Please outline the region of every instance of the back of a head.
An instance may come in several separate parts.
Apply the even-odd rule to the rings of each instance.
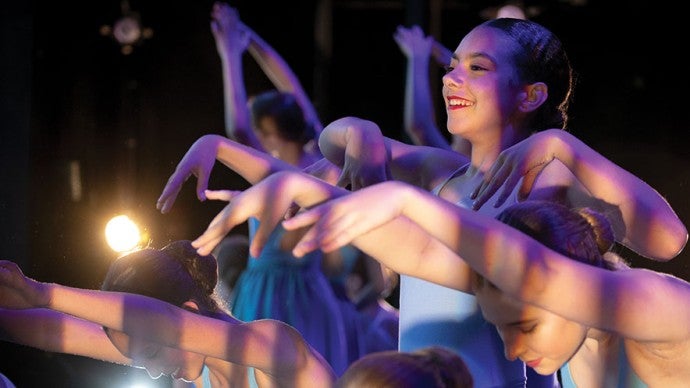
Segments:
[[[415,388],[419,387],[432,388],[473,388],[473,379],[465,363],[459,355],[447,349],[440,347],[430,347],[413,352],[384,351],[369,354],[354,362],[338,380],[336,384],[337,388]]]
[[[259,94],[252,99],[250,110],[254,127],[257,127],[261,119],[265,118],[269,118],[273,119],[281,137],[287,141],[297,142],[303,145],[315,138],[316,134],[315,128],[305,118],[304,112],[293,94],[289,93],[273,90]]]
[[[191,300],[195,301],[203,311],[214,313],[219,310],[214,291],[217,280],[217,268],[215,258],[211,256],[199,256],[191,245],[190,241],[182,240],[173,242],[161,249],[147,248],[131,253],[119,258],[112,263],[101,286],[101,290],[124,292],[139,294],[159,299],[179,307],[185,302]]]
[[[603,268],[612,269],[617,267],[606,260],[605,255],[610,250],[614,243],[614,235],[611,225],[604,215],[588,208],[579,208],[573,209],[559,203],[548,201],[529,200],[509,206],[497,216],[498,220],[519,230],[553,250],[580,262]]]
[[[522,81],[527,83],[542,82],[548,86],[548,98],[536,112],[531,120],[531,127],[536,131],[552,128],[566,128],[568,121],[568,110],[572,97],[575,80],[574,73],[567,55],[559,38],[548,29],[533,21],[514,18],[499,18],[486,21],[481,26],[487,26],[501,30],[518,44],[523,49],[515,55],[515,63]]]

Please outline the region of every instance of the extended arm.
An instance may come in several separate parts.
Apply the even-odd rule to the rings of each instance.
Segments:
[[[291,165],[266,153],[241,144],[219,135],[204,135],[193,144],[178,164],[175,170],[168,180],[164,189],[157,202],[157,207],[161,212],[166,213],[171,209],[180,190],[188,178],[193,175],[197,177],[197,183],[196,190],[199,200],[206,200],[204,191],[208,188],[208,181],[216,159],[243,177],[250,183],[255,183],[274,172],[285,170],[298,171],[297,167]]]
[[[26,309],[20,310],[0,308],[0,340],[16,343],[51,352],[62,353],[82,356],[110,362],[129,365],[132,361],[123,355],[113,346],[100,325],[49,309]]]
[[[14,288],[14,293],[24,298],[26,305],[45,308],[73,316],[97,325],[123,332],[134,337],[145,338],[160,345],[202,354],[242,365],[251,366],[278,378],[282,376],[304,380],[314,373],[322,377],[333,373],[319,355],[308,345],[297,331],[281,322],[272,320],[261,320],[248,323],[206,317],[142,295],[73,288],[61,285],[37,282],[25,277],[14,263],[0,260],[0,279],[4,291]],[[4,293],[0,302],[4,303],[8,293]],[[14,297],[12,307],[18,307],[15,302],[20,297]]]
[[[617,235],[617,240],[641,255],[658,260],[668,260],[676,256],[684,247],[688,238],[687,229],[665,199],[649,185],[634,175],[609,160],[566,131],[555,129],[537,133],[503,152],[485,178],[485,182],[477,191],[477,207],[482,204],[505,182],[497,204],[501,203],[524,176],[520,191],[522,198],[529,193],[542,168],[555,158],[567,167],[592,196],[616,207],[622,219],[610,218],[615,230],[622,231],[622,235]]]
[[[556,252],[517,230],[486,215],[461,208],[417,188],[398,182],[391,181],[372,186],[346,196],[326,202],[283,223],[289,229],[314,225],[294,250],[299,254],[320,247],[325,250],[333,249],[349,241],[383,262],[388,261],[401,272],[453,288],[468,291],[469,279],[466,264],[485,277],[503,291],[525,302],[533,304],[588,326],[614,331],[640,341],[665,341],[685,339],[690,335],[686,323],[690,316],[690,304],[684,302],[690,297],[690,284],[675,277],[646,270],[630,270],[610,271],[577,262]],[[400,245],[401,251],[410,249],[412,240],[422,241],[422,235],[442,243],[463,259],[459,262],[450,256],[429,254],[418,250],[409,258],[402,252],[388,252]],[[405,229],[398,229],[405,222],[413,233],[405,233]],[[390,256],[401,255],[397,260]]]
[[[430,190],[457,169],[469,161],[466,157],[455,152],[432,147],[410,145],[384,137],[376,124],[370,121],[352,117],[345,117],[334,121],[325,127],[319,139],[319,146],[324,156],[334,164],[341,167],[343,171],[341,179],[352,183],[354,189],[385,180],[390,176],[394,179],[404,181]]]
[[[285,212],[293,202],[304,208],[309,208],[324,202],[326,206],[352,197],[360,201],[352,203],[348,202],[342,213],[349,215],[343,235],[347,237],[358,236],[353,245],[397,273],[415,276],[465,291],[469,290],[468,270],[458,256],[444,245],[424,233],[417,225],[404,218],[397,219],[389,225],[381,226],[392,218],[399,206],[398,198],[393,196],[380,203],[380,197],[364,197],[369,191],[356,195],[344,189],[332,186],[320,180],[302,173],[282,172],[271,176],[243,192],[225,192],[229,204],[211,223],[206,231],[192,243],[201,255],[210,252],[229,230],[252,216],[260,219],[261,223],[250,248],[251,255],[257,256],[270,233],[278,222],[283,221]],[[347,244],[349,240],[324,251],[331,252]],[[320,223],[330,221],[330,216],[319,219]],[[299,257],[304,251],[295,250]],[[319,229],[319,224],[308,232]],[[434,265],[427,265],[433,260]],[[372,211],[372,205],[377,209]]]

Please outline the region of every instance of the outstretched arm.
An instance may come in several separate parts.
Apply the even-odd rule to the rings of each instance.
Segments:
[[[120,364],[131,365],[131,360],[120,353],[108,338],[100,325],[49,309],[25,309],[21,310],[0,308],[0,340],[19,344],[50,352],[62,353],[88,357]]]
[[[350,241],[358,247],[392,240],[406,247],[410,239],[419,239],[418,235],[426,235],[442,243],[462,258],[462,262],[454,261],[448,256],[423,255],[416,259],[417,266],[405,268],[405,256],[390,261],[401,266],[403,273],[462,290],[460,278],[469,284],[469,275],[465,274],[467,264],[503,291],[524,302],[533,304],[588,326],[620,333],[626,337],[642,341],[672,341],[687,340],[690,336],[686,323],[690,316],[690,304],[684,302],[690,297],[690,284],[673,276],[637,269],[612,271],[577,262],[552,250],[518,230],[484,214],[461,208],[431,194],[400,182],[389,181],[369,187],[340,198],[324,203],[283,222],[287,229],[314,225],[295,249],[297,255],[316,248],[330,250]],[[414,223],[418,228],[414,235],[397,232],[392,226],[402,220]],[[390,254],[384,249],[378,252],[370,251],[377,260]],[[657,329],[664,326],[668,321],[669,331]]]
[[[157,207],[161,212],[166,213],[171,209],[184,183],[193,175],[197,177],[196,191],[198,199],[202,201],[206,200],[205,191],[208,187],[208,181],[216,159],[243,177],[250,183],[255,183],[274,172],[285,170],[298,171],[297,167],[291,165],[266,153],[241,144],[219,135],[204,135],[193,144],[178,164],[174,172],[169,178],[157,203]]]
[[[0,261],[0,304],[15,308],[21,307],[17,300],[22,300],[24,305],[44,308],[70,315],[100,326],[123,332],[134,337],[145,338],[160,345],[202,354],[242,365],[251,366],[279,379],[283,375],[306,382],[313,374],[328,381],[332,381],[332,370],[314,350],[309,346],[295,329],[279,321],[265,320],[244,323],[234,320],[223,320],[206,317],[142,295],[73,288],[61,285],[37,282],[24,276],[14,262]]]
[[[341,184],[352,184],[352,190],[385,180],[390,177],[410,183],[430,190],[468,161],[466,157],[455,152],[432,147],[410,145],[384,137],[376,124],[370,121],[353,117],[345,117],[334,121],[325,127],[319,139],[319,146],[324,156],[337,166],[342,167]]]
[[[468,269],[456,254],[421,230],[419,226],[404,218],[397,219],[388,225],[381,226],[395,217],[400,206],[400,198],[393,196],[382,201],[377,195],[367,196],[370,191],[355,195],[344,189],[332,186],[320,180],[302,173],[283,172],[274,174],[243,192],[218,192],[208,195],[231,201],[226,207],[212,222],[206,231],[192,243],[200,254],[207,254],[233,227],[254,216],[262,221],[250,248],[252,255],[258,256],[269,234],[284,217],[285,212],[293,202],[304,208],[310,208],[323,202],[325,207],[331,204],[343,204],[341,214],[347,214],[348,226],[340,229],[346,231],[337,246],[321,246],[327,253],[342,247],[351,241],[355,247],[374,258],[395,272],[418,277],[461,290],[469,291]],[[315,245],[309,249],[292,251],[299,256],[320,247]],[[325,218],[318,223],[327,222]],[[300,228],[290,226],[291,230]],[[434,265],[429,264],[432,257]],[[309,233],[320,226],[315,226]]]
[[[554,129],[537,133],[504,151],[486,175],[484,182],[475,192],[475,208],[481,207],[502,185],[503,187],[496,205],[500,205],[524,176],[519,192],[522,199],[529,194],[542,169],[555,159],[564,164],[594,197],[616,207],[620,213],[620,220],[610,218],[615,230],[622,231],[622,235],[616,235],[618,241],[643,256],[657,260],[669,260],[676,256],[685,246],[688,238],[687,229],[665,199],[649,185],[634,175],[613,163],[568,132],[558,129]]]

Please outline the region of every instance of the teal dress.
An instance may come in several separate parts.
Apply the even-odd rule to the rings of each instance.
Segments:
[[[628,362],[623,341],[621,341],[618,360],[618,365],[619,375],[618,382],[615,388],[647,388],[647,386],[635,373],[630,366]],[[559,371],[562,388],[577,388],[571,373],[567,362]]]
[[[246,268],[239,278],[232,291],[230,303],[232,314],[238,319],[245,321],[270,318],[282,321],[296,328],[310,345],[318,351],[330,364],[338,375],[343,373],[353,357],[349,354],[348,341],[360,342],[356,337],[357,329],[352,327],[354,320],[345,318],[342,308],[321,268],[322,255],[320,251],[313,252],[301,258],[294,257],[291,253],[280,248],[280,242],[285,230],[279,225],[271,234],[260,256],[256,258],[249,256]],[[257,219],[250,219],[250,241],[254,236],[258,223]]]

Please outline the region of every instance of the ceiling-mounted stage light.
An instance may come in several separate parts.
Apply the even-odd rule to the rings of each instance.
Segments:
[[[101,35],[112,37],[121,47],[121,51],[123,55],[127,55],[131,54],[135,46],[140,45],[146,39],[153,37],[153,30],[142,25],[139,13],[131,10],[129,4],[128,0],[121,0],[121,6],[122,16],[115,21],[112,26],[108,25],[101,26],[100,31]]]

